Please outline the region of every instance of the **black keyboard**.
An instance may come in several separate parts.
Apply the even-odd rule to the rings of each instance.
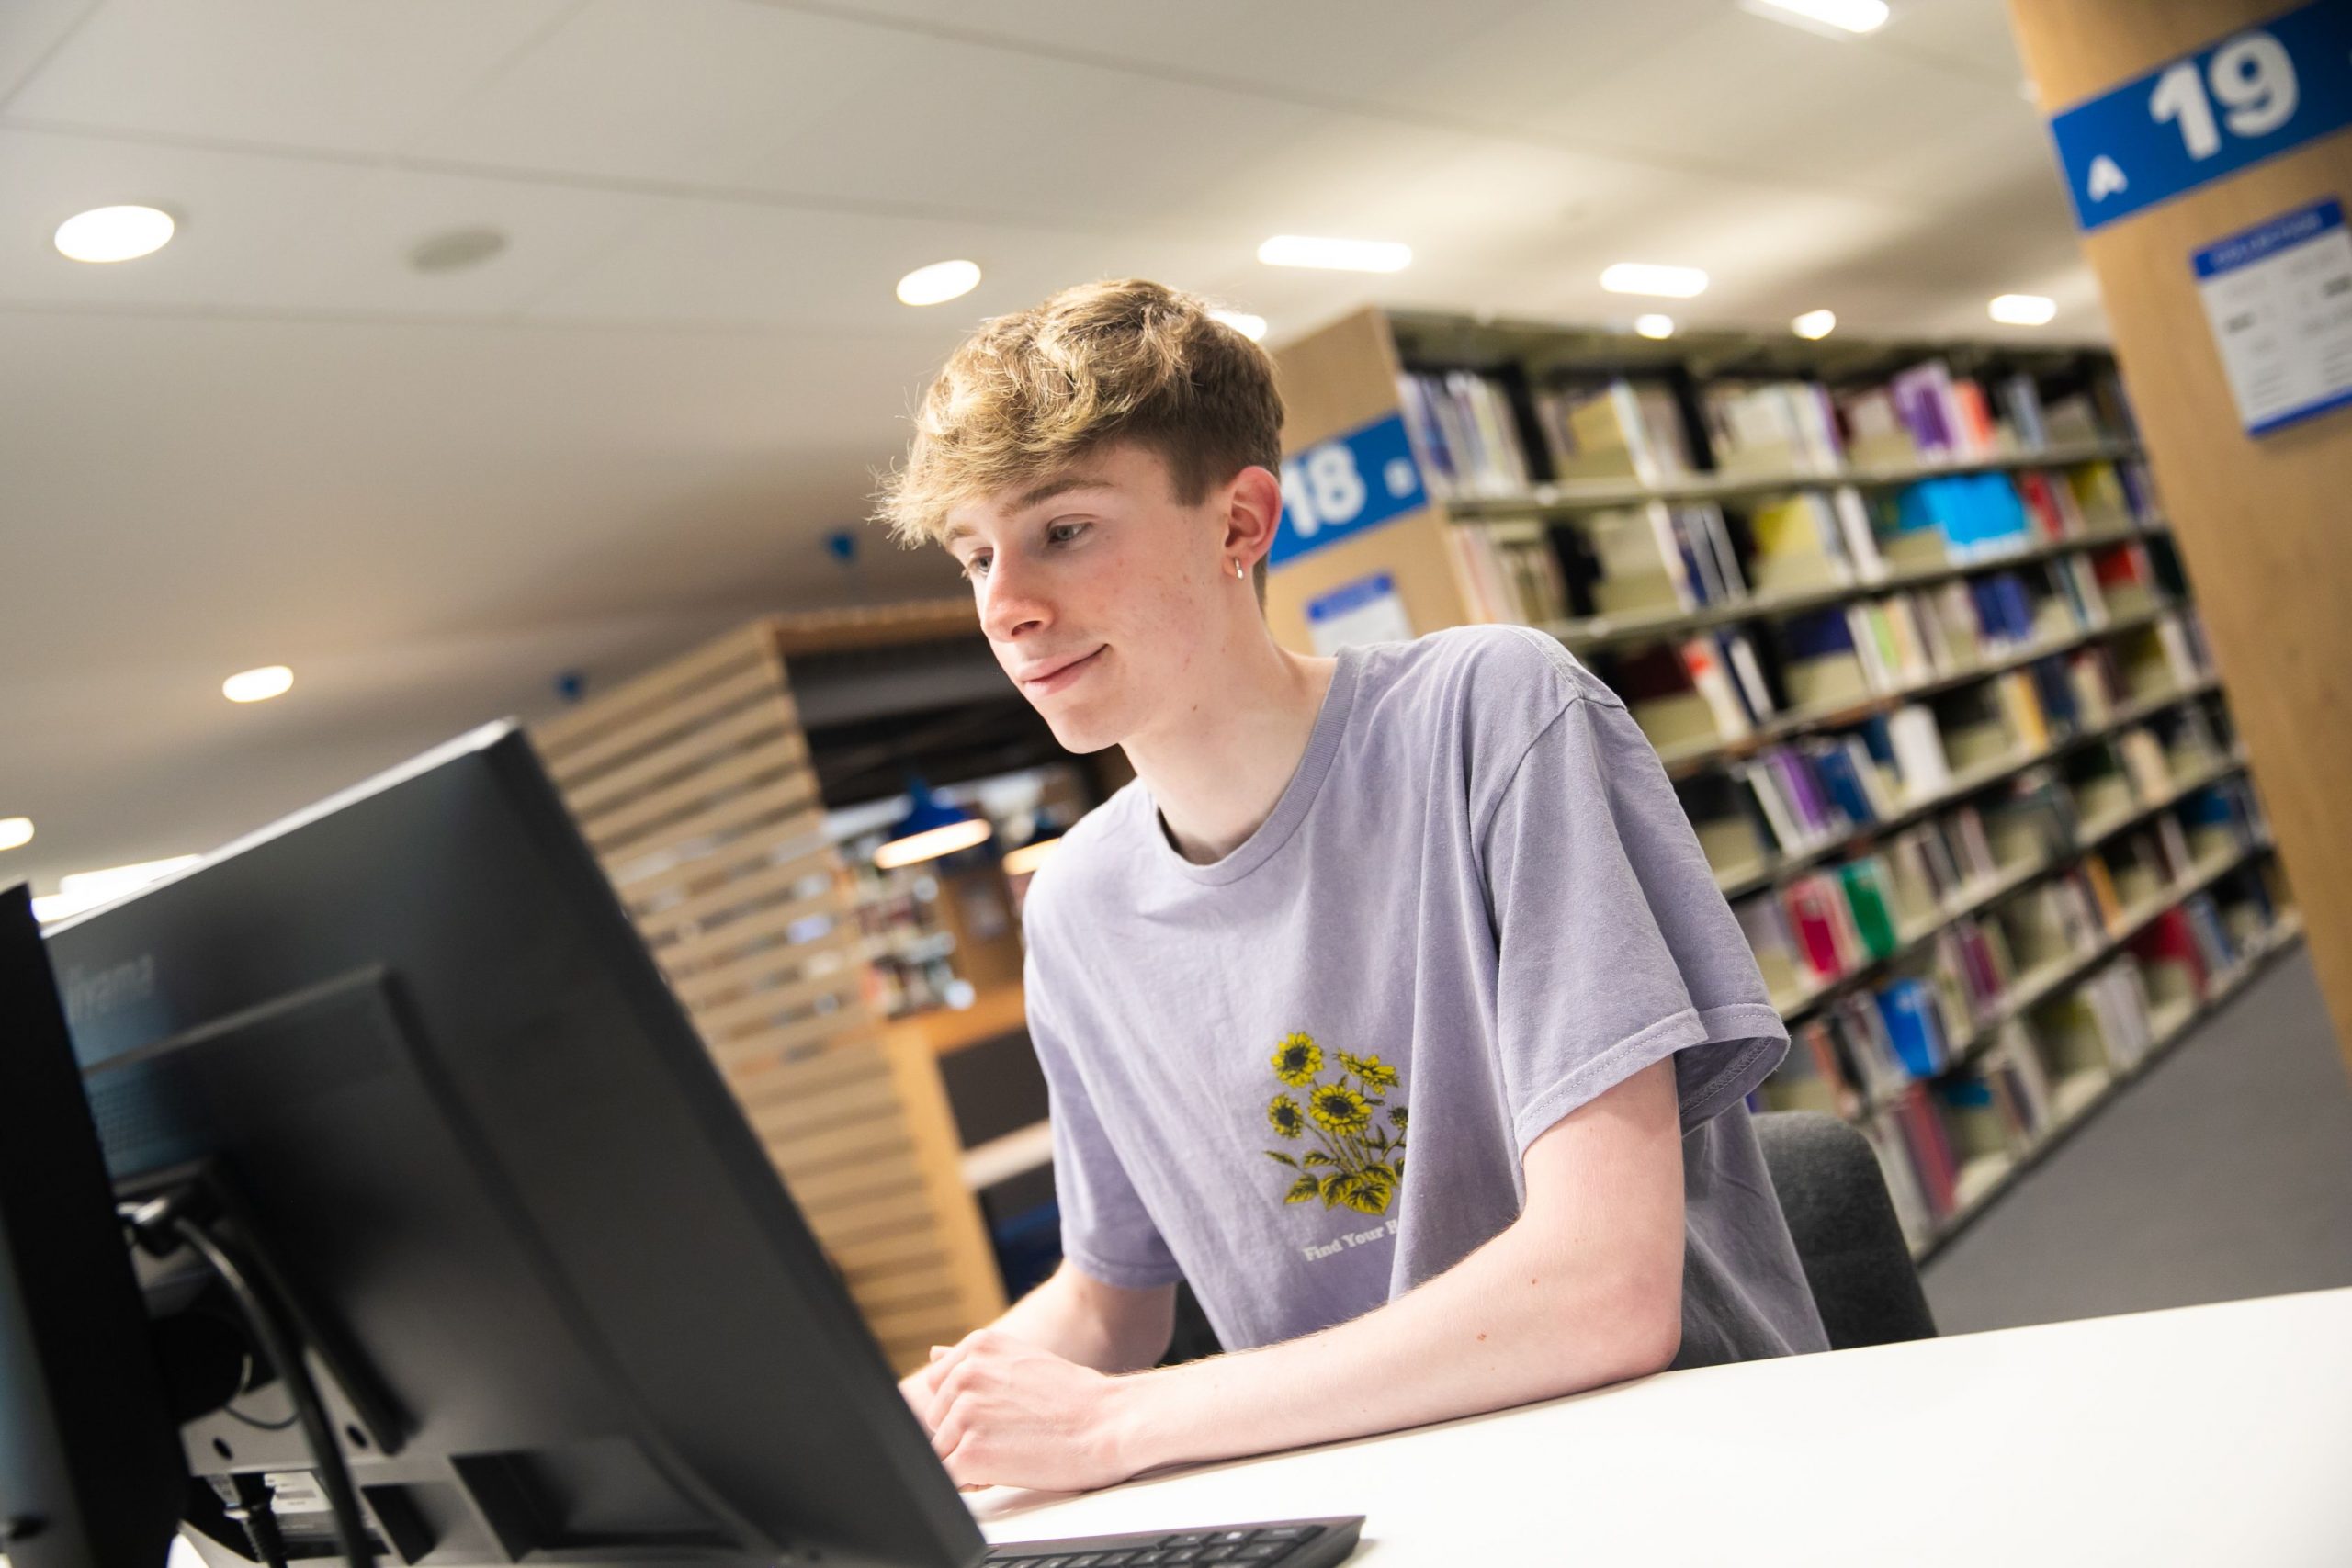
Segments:
[[[1181,1532],[1154,1531],[1035,1541],[998,1543],[984,1560],[985,1568],[1177,1568],[1195,1564],[1234,1564],[1255,1568],[1328,1568],[1343,1561],[1356,1547],[1364,1517],[1351,1516],[1231,1526]]]

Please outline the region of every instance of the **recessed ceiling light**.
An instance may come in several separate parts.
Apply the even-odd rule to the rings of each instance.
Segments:
[[[1634,331],[1645,338],[1662,340],[1672,336],[1676,329],[1676,323],[1671,316],[1652,313],[1636,317],[1634,322]]]
[[[240,703],[254,703],[277,697],[289,690],[294,679],[290,669],[282,665],[258,668],[232,675],[222,683],[222,694],[231,701]]]
[[[1395,242],[1290,235],[1272,236],[1259,247],[1258,256],[1262,264],[1280,266],[1382,273],[1400,271],[1411,263],[1410,246]]]
[[[1803,339],[1816,340],[1826,337],[1836,328],[1837,317],[1833,311],[1826,309],[1805,312],[1794,318],[1792,323],[1792,331]]]
[[[909,273],[897,283],[897,299],[910,306],[926,306],[948,301],[970,292],[980,281],[981,270],[974,261],[958,259],[930,265]]]
[[[1214,310],[1209,312],[1213,319],[1235,330],[1253,342],[1262,341],[1268,328],[1267,321],[1262,317],[1244,312],[1222,310]]]
[[[1988,312],[1992,320],[2007,324],[2028,325],[2044,325],[2054,318],[2056,308],[2053,300],[2045,297],[2009,294],[1997,297],[1989,302]]]
[[[29,842],[34,836],[34,825],[30,818],[23,817],[0,818],[0,851],[12,850]]]
[[[1883,0],[1742,0],[1742,9],[1777,20],[1831,28],[1846,34],[1864,34],[1876,30],[1889,19],[1889,8]]]
[[[428,237],[411,251],[408,259],[413,269],[421,273],[433,274],[458,271],[481,265],[504,251],[509,242],[504,232],[484,226],[447,231]]]
[[[1699,268],[1621,262],[1607,268],[1600,276],[1601,287],[1611,292],[1668,298],[1691,298],[1702,293],[1709,284],[1708,275]]]
[[[56,248],[68,258],[89,263],[111,263],[141,258],[160,250],[173,238],[176,225],[170,215],[157,209],[132,205],[108,207],[85,211],[62,223],[52,238]]]

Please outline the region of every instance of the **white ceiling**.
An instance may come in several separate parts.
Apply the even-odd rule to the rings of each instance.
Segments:
[[[1834,41],[1712,0],[0,0],[0,816],[30,815],[40,836],[0,858],[1,881],[206,848],[491,715],[547,712],[559,671],[616,676],[755,611],[954,591],[945,564],[866,538],[854,568],[833,562],[822,538],[855,520],[926,374],[973,322],[1091,276],[1149,274],[1269,317],[1277,339],[1366,300],[1591,322],[1633,313],[1594,280],[1621,258],[1703,266],[1715,286],[1674,312],[1691,324],[1774,323],[1826,304],[1848,331],[1985,336],[1991,294],[2037,291],[2059,301],[2053,338],[2106,335],[1998,0],[1903,0],[1880,35]],[[181,235],[153,258],[101,268],[64,261],[50,236],[74,211],[124,201],[173,210]],[[1416,264],[1390,278],[1279,271],[1254,262],[1257,243],[1276,231],[1406,240]],[[962,301],[913,311],[890,294],[904,271],[951,255],[979,260],[987,280]],[[484,224],[510,245],[478,269],[425,276],[405,258],[429,234]],[[220,700],[223,675],[268,661],[297,670],[290,696],[248,709]]]

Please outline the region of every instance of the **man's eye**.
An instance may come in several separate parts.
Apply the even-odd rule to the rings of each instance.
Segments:
[[[967,581],[976,581],[985,575],[989,558],[975,557],[964,566],[963,574]]]
[[[1084,523],[1070,523],[1057,525],[1048,530],[1048,539],[1057,544],[1067,544],[1072,542],[1085,532],[1090,525]]]

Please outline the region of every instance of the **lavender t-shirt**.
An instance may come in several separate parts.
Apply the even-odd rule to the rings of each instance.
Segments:
[[[1224,1346],[1234,1350],[1288,1339],[1361,1315],[1441,1273],[1513,1222],[1525,1201],[1521,1151],[1557,1121],[1647,1065],[1675,1059],[1687,1201],[1681,1367],[1818,1349],[1826,1341],[1742,1100],[1786,1053],[1786,1032],[1657,757],[1615,695],[1552,638],[1521,627],[1471,627],[1342,652],[1302,760],[1268,819],[1229,856],[1202,866],[1177,853],[1139,780],[1079,823],[1036,877],[1026,903],[1028,1021],[1051,1093],[1055,1171],[1068,1260],[1100,1281],[1136,1289],[1188,1280]]]

